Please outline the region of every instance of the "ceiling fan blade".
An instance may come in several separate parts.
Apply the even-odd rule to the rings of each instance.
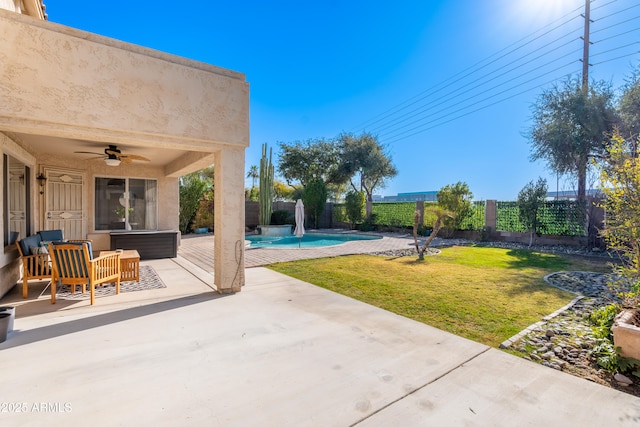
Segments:
[[[104,155],[100,155],[102,156],[92,157],[87,158],[84,160],[95,160],[99,159],[101,160],[105,159],[105,156]]]
[[[121,156],[122,153],[118,150],[105,149],[105,153],[108,155]]]
[[[102,153],[91,152],[83,151],[76,151],[73,153],[80,154],[89,154],[103,156],[105,155]]]
[[[120,156],[122,159],[126,159],[144,161],[151,161],[147,158],[139,155],[121,154]]]
[[[131,164],[132,162],[132,160],[126,157],[120,157],[120,160],[122,164]]]

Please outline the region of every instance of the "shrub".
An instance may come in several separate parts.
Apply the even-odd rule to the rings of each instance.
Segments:
[[[351,224],[352,228],[354,228],[356,224],[361,222],[364,216],[365,202],[365,197],[364,192],[360,191],[351,191],[346,194],[345,201],[346,216]]]
[[[365,218],[359,226],[358,229],[361,231],[365,232],[370,231],[374,231],[376,228],[376,214],[372,214],[370,218]]]
[[[326,204],[327,196],[327,187],[323,180],[316,179],[311,181],[304,187],[302,199],[306,209],[312,215],[314,222],[314,227],[319,228],[319,221]]]
[[[276,210],[272,212],[271,219],[271,224],[276,225],[293,224],[293,215],[289,211],[285,210]]]
[[[463,182],[458,182],[452,185],[447,185],[439,190],[437,195],[438,207],[448,212],[452,215],[444,220],[444,226],[448,235],[450,235],[456,230],[461,228],[461,224],[464,224],[466,219],[472,214],[472,194],[467,184]]]

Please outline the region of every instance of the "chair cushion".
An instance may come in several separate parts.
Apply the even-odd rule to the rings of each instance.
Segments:
[[[39,246],[32,246],[30,247],[30,251],[32,255],[41,254],[48,254],[48,250],[46,246],[41,245]]]
[[[93,259],[92,243],[91,241],[81,242],[76,242],[56,241],[52,241],[54,242],[50,242],[53,246],[64,244],[79,245],[77,246],[87,245],[88,247],[89,256],[90,260]]]
[[[43,241],[63,241],[64,239],[63,235],[63,231],[58,229],[59,230],[44,230],[38,231],[38,233]]]
[[[42,240],[39,234],[35,234],[37,235],[30,236],[19,241],[20,248],[24,256],[33,255],[31,252],[31,247],[39,247]]]
[[[55,257],[56,263],[56,267],[61,277],[84,277],[88,278],[88,267],[82,254],[75,251],[71,253],[72,259],[66,262],[57,256]],[[87,245],[89,250],[90,258],[91,258],[91,242],[50,242],[55,251],[55,247],[59,245],[74,245],[80,247],[83,245]]]

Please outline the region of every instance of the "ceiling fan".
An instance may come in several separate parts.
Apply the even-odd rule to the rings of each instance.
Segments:
[[[118,149],[116,145],[110,145],[104,150],[104,154],[92,152],[81,151],[77,151],[74,153],[81,154],[92,154],[98,156],[87,159],[87,160],[98,159],[103,159],[107,165],[112,166],[117,166],[121,163],[126,164],[130,164],[133,160],[142,161],[151,161],[147,158],[139,155],[126,154],[122,153],[120,149]]]

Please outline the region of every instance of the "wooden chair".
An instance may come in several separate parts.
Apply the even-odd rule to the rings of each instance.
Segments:
[[[64,238],[62,230],[42,230],[33,235],[16,242],[17,248],[22,261],[22,277],[23,285],[22,294],[23,298],[28,298],[28,280],[42,280],[51,278],[52,271],[47,243],[53,241],[63,241]],[[91,240],[72,240],[69,242],[91,242]]]
[[[19,242],[15,242],[22,261],[22,279],[23,283],[22,294],[23,298],[28,298],[28,281],[37,279],[40,280],[51,278],[52,271],[49,260],[49,255],[46,253],[40,253],[31,255],[30,252],[23,253],[23,247]]]
[[[91,254],[90,243],[50,243],[49,252],[52,260],[51,303],[55,305],[56,288],[58,284],[70,285],[73,291],[76,285],[81,285],[83,294],[86,290],[85,286],[89,285],[91,306],[95,301],[95,286],[107,283],[116,283],[116,294],[120,294],[120,279],[121,275],[120,264],[120,253],[115,253],[101,256],[93,259]]]

